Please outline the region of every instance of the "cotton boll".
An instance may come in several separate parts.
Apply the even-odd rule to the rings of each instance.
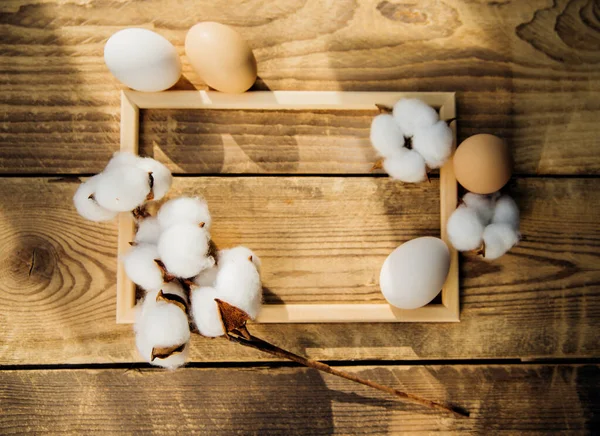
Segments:
[[[389,114],[380,114],[373,119],[370,132],[370,139],[373,146],[382,157],[389,158],[399,153],[404,145],[404,136],[398,125],[395,121],[393,116]]]
[[[490,196],[472,193],[468,192],[462,198],[462,202],[468,207],[475,210],[479,216],[481,221],[483,225],[489,224],[491,220],[494,213],[495,201],[495,196],[490,197]]]
[[[73,200],[77,212],[83,217],[89,220],[98,222],[112,220],[117,214],[117,212],[106,209],[99,205],[95,199],[95,193],[98,185],[102,180],[102,174],[99,174],[92,177],[80,185],[74,195]]]
[[[158,252],[168,272],[178,277],[185,278],[193,277],[199,274],[202,270],[212,267],[215,263],[214,258],[208,255],[210,237],[208,233],[205,229],[193,224],[180,224],[169,227],[161,233],[158,243]]]
[[[159,289],[163,286],[163,275],[161,270],[154,260],[160,258],[156,245],[143,243],[133,247],[122,259],[127,277],[142,288],[148,291],[155,291]]]
[[[425,127],[418,127],[415,131],[412,140],[413,150],[417,151],[424,158],[426,163],[429,168],[440,168],[447,162],[452,153],[453,133],[451,129],[445,121],[439,121],[431,126]]]
[[[430,127],[439,121],[439,114],[431,107],[419,99],[401,99],[393,106],[393,116],[399,126],[401,131],[407,136],[413,136],[418,128]]]
[[[219,267],[215,283],[215,287],[221,296],[223,300],[244,311],[253,319],[257,316],[261,306],[262,300],[262,284],[260,278],[260,259],[250,250],[245,247],[238,247],[228,250],[224,250],[219,253]]]
[[[457,208],[448,219],[447,226],[447,232],[452,246],[459,251],[466,251],[478,249],[481,246],[484,229],[484,225],[476,211],[463,205]]]
[[[105,171],[111,170],[120,167],[138,167],[148,173],[152,173],[153,181],[152,191],[154,195],[154,200],[159,200],[164,197],[171,187],[172,181],[172,174],[165,165],[149,157],[142,158],[130,152],[116,152],[106,166]]]
[[[209,337],[217,337],[225,334],[222,324],[219,310],[214,298],[218,298],[226,301],[225,297],[221,296],[215,288],[211,287],[202,287],[191,290],[191,303],[193,320],[201,335]]]
[[[113,169],[119,167],[133,167],[138,166],[138,164],[141,159],[140,157],[130,152],[114,152],[113,156],[106,166],[105,171]]]
[[[171,187],[173,178],[171,173],[165,165],[151,158],[147,157],[146,158],[142,158],[138,161],[137,166],[149,173],[152,173],[153,183],[152,191],[154,195],[153,200],[159,200],[165,196]]]
[[[491,260],[497,259],[503,255],[519,242],[519,234],[510,224],[502,223],[493,223],[486,227],[483,233],[484,251],[484,258]]]
[[[160,226],[156,217],[149,217],[142,219],[138,224],[138,228],[134,240],[135,242],[142,243],[157,244],[160,234],[161,230]]]
[[[390,177],[394,179],[409,183],[416,183],[424,181],[427,177],[425,160],[416,152],[414,150],[402,149],[403,151],[399,154],[393,157],[384,160],[383,164],[383,168]]]
[[[493,212],[492,223],[498,224],[502,223],[510,225],[513,229],[518,230],[520,222],[520,213],[516,203],[509,195],[503,195],[496,202],[495,208]]]
[[[154,291],[147,294],[140,307],[136,309],[136,320],[134,328],[138,350],[144,359],[154,365],[174,369],[185,363],[189,350],[188,344],[190,336],[188,317],[185,311],[177,305],[162,299],[157,302],[157,296],[160,291]],[[176,347],[181,345],[183,349],[166,358],[156,358],[152,361],[152,350],[156,347]],[[179,286],[173,283],[168,283],[161,289],[164,294],[173,294],[185,298],[183,291]]]
[[[102,179],[97,188],[95,197],[98,204],[107,209],[115,211],[130,211],[143,204],[150,191],[149,174],[140,168],[134,167],[118,166],[102,173]]]
[[[185,223],[197,225],[204,222],[204,228],[208,230],[211,224],[211,218],[207,204],[205,200],[195,197],[181,197],[166,202],[160,209],[158,213],[158,219],[160,224],[163,229],[167,228],[176,224],[181,224]]]
[[[210,287],[214,286],[216,279],[218,271],[217,264],[211,267],[204,270],[193,279],[194,283],[199,287]]]
[[[245,259],[249,259],[260,274],[260,272],[262,261],[253,251],[246,247],[242,246],[238,246],[233,248],[221,250],[218,254],[219,265],[226,265],[232,263],[238,263],[246,265]]]

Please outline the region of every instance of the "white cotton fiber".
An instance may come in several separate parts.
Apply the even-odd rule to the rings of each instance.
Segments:
[[[223,300],[246,312],[253,319],[257,316],[261,306],[262,300],[262,285],[260,277],[260,260],[252,251],[245,247],[240,247],[224,250],[219,253],[218,273],[214,286]]]
[[[416,183],[424,181],[427,177],[425,161],[416,151],[403,148],[402,152],[390,158],[385,159],[383,163],[383,169],[391,178],[409,183]]]
[[[141,157],[129,152],[116,152],[105,168],[106,171],[120,167],[136,167],[142,169],[148,173],[152,173],[153,181],[153,186],[152,191],[154,195],[154,200],[159,200],[165,196],[171,187],[172,181],[172,177],[171,173],[165,165],[149,157]]]
[[[177,277],[188,278],[198,275],[202,270],[212,267],[215,263],[214,257],[208,255],[210,235],[205,229],[193,224],[178,224],[169,227],[162,232],[159,238],[158,247],[158,252],[161,259],[169,272]]]
[[[518,207],[515,201],[509,195],[503,195],[496,202],[494,212],[493,211],[492,223],[498,224],[502,223],[510,225],[513,229],[518,230],[520,222],[520,215]]]
[[[99,174],[92,177],[80,185],[74,195],[73,200],[77,212],[83,217],[89,220],[98,222],[111,220],[116,216],[118,212],[106,209],[99,205],[95,199],[95,193],[98,185],[102,180],[102,175]]]
[[[189,352],[188,342],[190,338],[189,323],[187,313],[179,306],[166,301],[155,301],[159,291],[154,291],[147,294],[140,307],[136,308],[136,321],[134,327],[136,335],[136,344],[139,352],[144,359],[154,365],[174,369],[184,364]],[[164,359],[158,358],[152,359],[152,350],[156,347],[171,347],[185,344],[185,348],[180,352],[175,353]],[[179,286],[174,283],[169,283],[162,287],[163,293],[179,295],[185,299],[184,294]]]
[[[153,200],[159,200],[165,196],[171,187],[173,178],[171,173],[165,165],[149,157],[145,157],[138,160],[137,166],[147,172],[152,173],[153,181],[153,186],[152,191],[154,195]]]
[[[459,251],[466,251],[478,249],[481,246],[484,229],[484,225],[475,210],[462,205],[455,210],[449,218],[447,224],[447,228],[448,236],[453,247]]]
[[[210,287],[214,286],[216,279],[218,271],[217,265],[213,265],[213,266],[204,270],[194,277],[193,282],[199,287]]]
[[[140,157],[130,152],[114,152],[113,156],[106,166],[105,171],[119,167],[132,167],[137,166],[140,159]]]
[[[148,172],[136,167],[118,166],[102,173],[102,179],[97,188],[95,197],[98,204],[107,209],[115,211],[130,211],[134,209],[145,202],[146,198],[150,191],[149,177]]]
[[[429,127],[438,122],[439,116],[435,109],[434,109],[419,99],[401,99],[393,106],[393,116],[405,136],[413,136],[417,129],[424,127]]]
[[[519,233],[510,224],[502,223],[497,224],[493,223],[486,227],[483,234],[483,239],[485,251],[484,257],[490,260],[497,259],[503,255],[519,242]]]
[[[432,125],[425,127],[419,127],[415,129],[412,139],[412,144],[413,150],[417,151],[424,159],[428,167],[432,169],[442,167],[448,160],[452,154],[453,134],[451,129],[445,121],[439,121]]]
[[[210,229],[211,223],[211,218],[206,200],[195,197],[181,197],[169,201],[162,205],[158,213],[158,219],[161,226],[164,229],[177,224],[187,223],[197,225],[203,222],[206,230]]]
[[[404,136],[398,125],[391,114],[380,114],[373,119],[370,132],[370,139],[373,146],[383,158],[387,158],[391,157],[399,153],[404,145]]]
[[[468,207],[475,210],[480,218],[482,223],[484,226],[490,223],[491,220],[494,213],[494,209],[495,205],[494,195],[491,196],[478,194],[467,192],[462,198],[462,202]]]
[[[148,217],[139,221],[137,231],[134,240],[135,242],[142,243],[157,244],[161,231],[160,226],[156,217]]]
[[[221,319],[217,304],[214,300],[218,298],[228,302],[225,297],[219,295],[219,293],[214,287],[200,287],[191,290],[191,298],[192,316],[197,328],[201,335],[209,337],[217,337],[225,334],[224,330],[222,326]]]
[[[155,291],[159,289],[163,286],[163,277],[162,272],[154,260],[160,258],[156,245],[142,243],[131,248],[129,252],[122,259],[127,277],[142,288],[148,291]]]

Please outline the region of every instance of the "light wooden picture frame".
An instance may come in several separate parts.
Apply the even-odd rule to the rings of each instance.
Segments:
[[[401,98],[418,98],[438,109],[441,119],[448,120],[456,118],[455,94],[446,92],[424,93],[380,92],[296,91],[254,91],[241,94],[228,94],[206,91],[170,91],[159,93],[145,93],[133,91],[121,91],[121,116],[120,149],[138,154],[139,132],[139,109],[188,109],[259,110],[372,110],[379,104],[391,106]],[[445,283],[441,291],[441,303],[433,303],[414,310],[401,310],[385,304],[264,304],[256,322],[263,323],[417,322],[459,322],[459,281],[458,254],[449,243],[446,228],[447,219],[457,206],[457,185],[451,160],[440,169],[440,203],[441,237],[447,244],[450,250],[450,269]],[[122,262],[118,261],[117,274],[117,323],[134,323],[135,286],[126,276]],[[128,251],[135,234],[135,223],[131,213],[120,213],[118,220],[118,251],[119,257]],[[454,136],[454,146],[456,146],[456,120],[450,123]]]

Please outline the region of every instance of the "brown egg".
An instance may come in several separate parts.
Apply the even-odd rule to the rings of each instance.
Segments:
[[[257,76],[257,63],[250,47],[237,31],[228,26],[214,22],[203,22],[193,26],[187,33],[185,41],[185,52],[192,66],[206,84],[212,88],[226,93],[240,93],[249,89],[255,81]]]
[[[489,134],[478,134],[465,139],[457,149],[453,157],[454,169],[457,181],[469,191],[480,194],[489,194],[498,191],[507,183],[511,176],[511,158],[507,144],[503,139]]]

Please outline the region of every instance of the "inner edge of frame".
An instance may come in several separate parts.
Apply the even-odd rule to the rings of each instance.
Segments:
[[[259,315],[253,323],[316,323],[349,322],[357,323],[368,322],[459,322],[459,306],[460,290],[459,285],[458,254],[448,243],[445,233],[445,220],[441,219],[440,238],[447,244],[450,251],[451,264],[446,281],[440,292],[443,304],[429,304],[418,309],[404,310],[383,303],[367,304],[330,303],[326,304],[263,304]],[[144,93],[132,91],[121,91],[120,151],[130,151],[139,156],[139,109],[201,109],[235,110],[235,104],[231,103],[231,107],[211,107],[210,103],[197,107],[172,107],[173,99],[191,96],[231,96],[217,92],[195,91],[173,91],[165,93]],[[345,92],[313,91],[310,95],[317,98],[321,95],[336,96],[340,95],[367,96],[378,95],[397,98],[418,97],[438,97],[444,100],[439,106],[440,118],[454,118],[456,113],[455,104],[455,93],[450,92],[414,93],[390,92]],[[135,319],[135,284],[127,278],[122,262],[118,259],[117,272],[117,304],[116,323],[121,324],[132,324]],[[130,248],[129,243],[135,235],[135,223],[130,213],[120,213],[118,220],[118,258]],[[457,183],[451,168],[452,158],[440,170],[440,217],[444,215],[444,194],[442,181],[450,170],[450,179],[453,184],[452,198],[457,196]],[[166,95],[171,99],[171,105],[160,107],[152,104],[146,105],[136,105],[137,97],[149,97],[149,101]],[[252,96],[271,94],[297,96],[308,93],[301,91],[254,91]],[[248,107],[244,109],[299,110],[311,110],[305,104],[296,108],[285,107],[254,108]],[[456,295],[452,301],[447,301],[446,295],[452,291],[448,287],[455,281]],[[457,146],[456,121],[452,121],[451,126],[453,131],[454,141],[453,148]],[[339,107],[327,107],[326,110],[349,110],[340,103],[336,103]],[[331,316],[333,306],[343,311],[339,316]],[[324,109],[315,102],[313,110]],[[317,316],[306,316],[306,312],[316,313]],[[448,211],[456,209],[456,200]],[[328,318],[319,317],[321,310]]]

